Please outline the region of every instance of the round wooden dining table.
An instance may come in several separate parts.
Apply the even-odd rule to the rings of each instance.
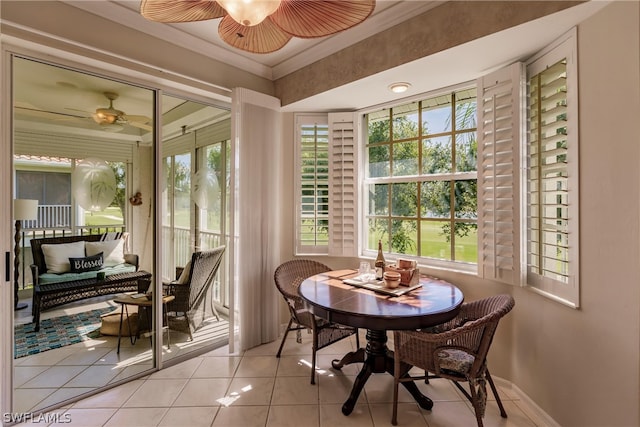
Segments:
[[[315,315],[328,321],[366,329],[367,346],[347,354],[340,360],[334,360],[331,365],[337,370],[350,363],[364,363],[355,381],[352,390],[342,409],[343,414],[349,415],[353,410],[359,395],[371,374],[389,372],[392,376],[394,371],[393,353],[387,346],[387,330],[412,330],[430,327],[446,322],[456,316],[464,299],[462,292],[454,285],[442,280],[425,276],[420,277],[420,287],[402,295],[394,296],[347,284],[342,280],[355,277],[358,273],[353,270],[331,271],[313,276],[303,281],[299,288],[300,295],[308,304],[308,309]],[[413,382],[402,382],[403,386],[407,389],[422,408],[429,410],[433,405],[432,400],[422,394]],[[403,370],[405,375],[411,367],[407,365]]]

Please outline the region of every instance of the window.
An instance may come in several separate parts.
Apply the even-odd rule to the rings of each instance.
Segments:
[[[578,199],[578,141],[576,121],[577,115],[577,90],[575,50],[575,37],[570,37],[551,50],[541,55],[527,66],[528,111],[527,172],[528,195],[527,200],[527,283],[539,290],[572,305],[578,306]]]
[[[576,32],[574,30],[526,63],[516,63],[479,78],[475,87],[462,87],[396,105],[360,113],[330,113],[327,118],[298,118],[298,168],[297,207],[298,253],[327,253],[337,256],[373,256],[379,239],[391,259],[400,256],[418,259],[423,264],[476,272],[484,279],[525,286],[570,306],[578,307],[578,165]],[[358,150],[356,142],[361,131],[365,135]],[[363,113],[362,126],[355,126]]]
[[[69,172],[65,173],[57,172],[49,172],[18,170],[16,172],[16,190],[17,198],[36,199],[40,200],[40,205],[71,205],[71,185],[70,162],[68,163]]]
[[[367,133],[365,171],[365,218],[363,246],[366,250],[376,250],[378,240],[382,240],[385,252],[430,259],[434,262],[477,263],[477,153],[476,130],[476,89],[472,88],[443,94],[368,113],[365,117]]]
[[[301,254],[326,254],[328,250],[329,204],[329,129],[327,116],[296,116],[297,140],[297,154],[296,223],[296,253]]]

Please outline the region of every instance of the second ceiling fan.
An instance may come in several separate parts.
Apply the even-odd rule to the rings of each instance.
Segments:
[[[119,125],[127,124],[148,131],[152,131],[152,126],[150,125],[151,119],[148,117],[140,115],[129,115],[122,111],[114,108],[113,103],[119,96],[116,92],[104,92],[105,97],[109,100],[109,107],[105,108],[97,108],[94,113],[91,113],[91,116],[96,123],[105,126],[114,124]]]

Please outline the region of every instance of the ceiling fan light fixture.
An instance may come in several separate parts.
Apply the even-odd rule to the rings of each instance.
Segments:
[[[217,3],[224,8],[229,15],[238,23],[245,26],[254,26],[259,24],[267,18],[271,14],[277,10],[282,0],[217,0]]]
[[[117,120],[117,116],[103,112],[98,109],[98,110],[95,114],[94,118],[97,123],[101,124],[105,123],[108,124],[112,124]]]
[[[388,86],[389,90],[390,90],[395,93],[403,93],[407,91],[411,85],[410,83],[406,82],[396,82]]]
[[[217,29],[221,39],[231,46],[252,53],[263,54],[273,52],[283,47],[292,37],[307,38],[325,37],[348,29],[366,20],[375,8],[376,0],[215,0],[141,0],[140,13],[148,20],[167,23],[190,22],[222,18]]]

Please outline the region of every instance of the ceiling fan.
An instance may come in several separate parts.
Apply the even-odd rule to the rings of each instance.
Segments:
[[[142,0],[140,6],[140,14],[148,20],[167,23],[181,23],[222,18],[218,27],[218,32],[222,40],[233,47],[253,53],[269,53],[281,49],[292,37],[307,38],[323,37],[346,30],[362,22],[369,17],[375,8],[376,0],[219,0],[215,1],[205,0]]]
[[[117,99],[119,95],[113,92],[104,92],[105,97],[109,100],[109,107],[105,108],[97,108],[94,113],[91,113],[91,116],[96,123],[103,126],[128,124],[148,131],[152,131],[152,127],[148,124],[152,121],[149,117],[138,115],[128,115],[124,112],[113,107],[113,101]]]

